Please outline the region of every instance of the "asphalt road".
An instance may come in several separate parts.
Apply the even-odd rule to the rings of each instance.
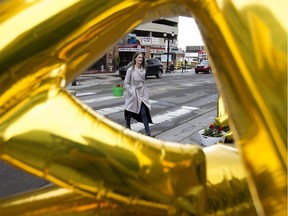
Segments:
[[[192,69],[182,74],[180,69],[178,72],[163,75],[162,80],[155,77],[150,77],[146,79],[146,85],[149,91],[152,108],[151,112],[152,118],[155,124],[151,124],[151,131],[156,138],[179,143],[199,143],[199,137],[197,133],[202,127],[208,125],[216,118],[218,91],[212,74],[195,74]],[[124,125],[123,109],[124,97],[112,97],[111,86],[124,83],[116,74],[107,75],[86,75],[81,77],[81,84],[77,86],[68,86],[69,89],[77,92],[76,96],[83,102],[87,104],[99,113],[119,124]],[[132,125],[132,129],[144,134],[143,125],[134,123],[136,125]],[[185,132],[186,128],[189,131]]]
[[[36,177],[17,168],[13,167],[5,162],[0,160],[0,198],[3,198],[12,195],[31,190],[41,187],[45,185],[49,184],[49,182],[41,178]]]

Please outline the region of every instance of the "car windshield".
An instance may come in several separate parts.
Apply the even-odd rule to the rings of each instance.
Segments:
[[[204,60],[199,64],[201,65],[208,66],[209,65],[209,61],[205,60]]]

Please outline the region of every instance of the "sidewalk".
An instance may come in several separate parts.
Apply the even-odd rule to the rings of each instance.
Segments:
[[[198,115],[194,118],[175,127],[156,135],[156,138],[159,139],[166,141],[178,143],[183,144],[189,144],[196,145],[202,148],[206,146],[201,145],[201,139],[199,133],[200,130],[207,127],[210,123],[214,121],[217,115],[217,108],[212,108],[214,109],[208,110],[206,111],[201,114]],[[226,142],[223,144],[229,146],[233,147],[236,147],[235,142],[231,143]]]
[[[213,122],[216,116],[217,110],[218,109],[214,108],[198,115],[194,118],[177,126],[158,135],[157,134],[157,138],[167,141],[175,142],[179,143],[188,144],[186,143],[193,144],[200,144],[201,142],[200,135],[199,137],[198,131],[202,129],[212,122]]]
[[[97,81],[96,83],[95,80],[103,80],[108,78],[109,80],[109,77],[119,77],[119,71],[114,71],[116,72],[96,73],[84,73],[80,75],[76,78],[76,86],[73,86],[72,83],[70,83],[65,87],[71,92],[79,90],[84,87],[86,88],[91,87],[97,85]]]

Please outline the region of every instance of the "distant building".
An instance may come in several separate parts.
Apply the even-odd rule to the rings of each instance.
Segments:
[[[105,68],[117,68],[122,66],[130,62],[134,53],[138,51],[145,53],[145,58],[157,58],[162,61],[164,67],[166,68],[167,58],[169,52],[169,56],[168,60],[170,63],[175,61],[179,56],[182,58],[185,56],[183,50],[178,50],[178,25],[179,17],[172,17],[170,18],[163,18],[146,23],[144,23],[135,28],[134,30],[119,41],[111,50],[107,52],[105,56],[93,65],[95,70],[100,69],[100,66],[104,64]],[[120,60],[117,66],[113,65],[113,61],[114,58],[119,58]],[[169,50],[167,49],[169,44]]]
[[[185,60],[186,58],[188,62],[195,61],[196,58],[199,62],[203,60],[204,59],[208,59],[208,56],[205,50],[205,47],[203,46],[186,46],[185,55]]]
[[[132,40],[134,43],[138,42],[141,46],[145,47],[145,54],[146,58],[158,58],[163,63],[164,67],[166,67],[168,52],[168,44],[169,46],[169,63],[175,60],[178,53],[178,47],[177,49],[178,43],[177,39],[178,33],[178,25],[179,17],[173,17],[171,18],[164,18],[156,20],[146,23],[142,24],[137,27],[128,35],[120,41],[119,47],[128,46]],[[122,59],[122,55],[127,60],[127,55],[121,53],[122,51],[118,49],[120,58]],[[169,38],[169,44],[167,43]],[[132,55],[130,55],[131,59],[132,59]]]

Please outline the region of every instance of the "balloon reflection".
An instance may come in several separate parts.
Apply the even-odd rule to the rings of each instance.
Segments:
[[[258,215],[286,215],[286,183],[287,103],[287,26],[285,26],[285,13],[280,13],[285,7],[285,2],[275,3],[267,0],[247,2],[238,0],[228,1],[154,0],[132,1],[128,0],[98,1],[60,1],[54,0],[22,1],[2,1],[0,12],[1,94],[0,103],[1,159],[26,171],[46,179],[66,189],[49,188],[13,198],[0,201],[0,212],[10,211],[13,215],[22,214],[24,208],[27,215],[63,215],[67,212],[78,212],[83,215],[87,215],[89,210],[104,215],[110,215],[114,212],[121,214],[174,215],[244,215],[255,215],[255,205]],[[215,77],[219,91],[224,101],[235,141],[241,153],[241,161],[236,151],[220,145],[203,150],[191,145],[180,145],[146,137],[130,131],[104,118],[69,94],[64,87],[107,50],[114,43],[142,22],[162,17],[180,15],[194,15],[216,70]],[[39,211],[35,213],[31,206],[39,203]],[[46,196],[45,200],[39,198],[38,193]],[[56,203],[63,203],[63,209]],[[250,191],[253,199],[253,205],[250,197]]]

